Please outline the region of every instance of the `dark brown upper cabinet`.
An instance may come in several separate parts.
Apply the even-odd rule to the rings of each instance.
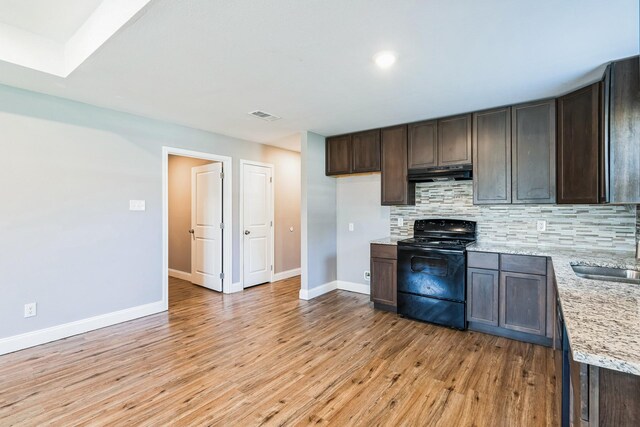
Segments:
[[[352,171],[352,140],[351,135],[343,135],[326,138],[325,146],[326,151],[325,156],[326,165],[325,165],[326,175],[335,175],[350,174]]]
[[[512,135],[512,203],[516,204],[533,203],[539,204],[556,203],[556,138],[555,115],[555,99],[547,100],[517,105],[512,107],[511,131]]]
[[[438,166],[450,166],[467,164],[471,164],[472,160],[472,144],[471,135],[472,117],[470,113],[464,115],[445,118],[437,121],[438,147],[437,152],[438,162]]]
[[[639,145],[640,135],[640,71],[638,55],[624,60],[614,62],[607,71],[610,75],[610,83],[604,92],[608,92],[605,99],[608,131],[604,136],[609,138],[605,143],[608,147],[609,202],[619,204],[640,204],[640,149]]]
[[[510,204],[512,200],[511,173],[511,107],[497,109],[475,113],[473,115],[473,198],[474,204]]]
[[[601,170],[600,163],[601,143],[599,126],[600,106],[600,83],[596,83],[558,98],[557,109],[558,142],[557,153],[557,204],[595,204],[600,202]]]
[[[415,184],[408,181],[408,165],[407,161],[408,143],[408,130],[406,125],[402,125],[381,129],[381,205],[411,205],[415,204]]]
[[[434,167],[438,165],[438,129],[436,120],[413,123],[408,125],[408,149],[409,169],[416,169]]]
[[[380,151],[380,129],[366,131],[355,133],[351,135],[352,143],[352,173],[375,172],[380,171],[381,164]]]

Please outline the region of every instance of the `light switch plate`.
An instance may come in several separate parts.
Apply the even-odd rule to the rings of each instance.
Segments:
[[[399,217],[397,220],[397,224],[400,228],[401,227],[404,225],[404,221],[402,217]]]
[[[350,231],[354,231],[354,223],[349,223],[348,226],[348,230]]]
[[[146,209],[146,205],[145,200],[130,200],[129,203],[129,210],[132,211],[145,211]]]
[[[545,220],[538,220],[537,223],[537,231],[540,232],[545,232],[547,224]]]

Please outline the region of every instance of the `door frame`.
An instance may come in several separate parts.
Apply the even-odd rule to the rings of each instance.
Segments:
[[[271,169],[271,178],[272,176],[270,200],[271,199],[269,216],[273,225],[270,228],[270,235],[271,243],[269,249],[273,268],[271,269],[269,283],[273,282],[275,271],[275,238],[274,234],[275,226],[275,220],[274,216],[275,210],[275,168],[273,164],[255,161],[240,159],[240,174],[239,208],[240,212],[239,221],[240,225],[239,230],[240,258],[240,287],[244,289],[244,240],[243,234],[244,230],[244,182],[243,178],[245,165],[249,165],[265,167]]]
[[[232,205],[232,158],[230,157],[172,147],[162,146],[162,268],[163,300],[166,311],[168,307],[168,203],[168,163],[169,155],[173,155],[222,162],[224,175],[222,192],[223,214],[223,261],[222,265],[224,276],[222,289],[224,294],[234,292],[232,284],[232,259],[233,249],[232,230],[233,226]]]

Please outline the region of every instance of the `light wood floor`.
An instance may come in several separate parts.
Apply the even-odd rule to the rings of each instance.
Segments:
[[[456,331],[404,319],[369,308],[367,296],[339,290],[307,302],[298,299],[299,278],[252,288],[241,294],[224,296],[176,279],[170,279],[170,312],[148,317],[0,357],[0,425],[146,425],[151,426],[174,425],[354,425],[521,426],[558,425],[552,350],[477,333]]]

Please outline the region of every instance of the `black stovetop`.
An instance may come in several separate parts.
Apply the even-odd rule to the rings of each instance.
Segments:
[[[445,239],[438,239],[426,238],[411,238],[399,241],[398,240],[398,245],[405,246],[403,245],[414,246],[424,248],[456,249],[463,249],[474,242],[474,240]]]
[[[469,245],[475,242],[476,234],[476,223],[469,221],[446,219],[432,219],[428,220],[416,220],[414,224],[414,237],[397,242],[399,246],[413,246],[423,248],[432,248],[458,250],[463,250]]]

